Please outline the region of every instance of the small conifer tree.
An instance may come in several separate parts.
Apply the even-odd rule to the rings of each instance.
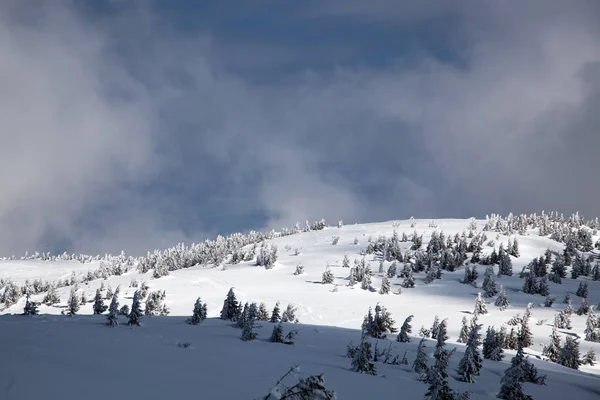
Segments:
[[[71,288],[70,296],[67,303],[67,314],[72,316],[73,315],[77,314],[80,308],[80,302],[78,296],[77,296],[75,288]]]
[[[412,366],[413,371],[419,374],[425,374],[428,369],[428,359],[427,355],[425,351],[426,346],[425,345],[426,339],[422,338],[419,343],[417,350],[417,354],[414,362]]]
[[[94,299],[93,312],[96,315],[102,314],[106,311],[108,307],[104,304],[104,300],[101,293],[100,289],[97,289]]]
[[[109,307],[109,313],[107,317],[107,325],[111,326],[112,327],[118,326],[119,304],[118,295],[114,294]]]
[[[142,315],[143,315],[141,307],[141,293],[138,289],[134,294],[133,300],[130,312],[128,318],[128,325],[132,325],[141,326]]]
[[[481,293],[480,294],[479,292],[477,297],[474,311],[474,315],[482,315],[487,314],[488,311]]]
[[[382,279],[382,283],[381,287],[379,291],[380,294],[389,294],[390,288],[390,283],[388,277],[384,275]]]
[[[479,376],[482,366],[483,360],[479,352],[478,348],[481,343],[481,335],[479,332],[482,326],[481,324],[476,324],[470,332],[464,355],[459,363],[458,372],[459,374],[465,382],[474,383],[474,376]]]
[[[281,321],[280,308],[280,304],[281,303],[277,302],[272,312],[270,320],[271,323],[277,323]]]
[[[411,341],[409,334],[413,333],[412,332],[412,328],[411,324],[410,324],[414,316],[410,314],[405,320],[401,327],[400,331],[396,339],[396,341],[404,343],[407,343]]]
[[[323,271],[322,278],[322,284],[333,284],[335,277],[333,273],[328,266],[324,272]]]
[[[506,310],[506,309],[510,304],[510,303],[507,296],[506,290],[501,285],[499,294],[495,301],[495,306],[499,308],[502,311]]]

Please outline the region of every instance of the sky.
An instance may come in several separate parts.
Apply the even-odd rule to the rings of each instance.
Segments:
[[[223,1],[143,1],[99,0],[29,1],[7,0],[0,3],[0,255],[21,255],[28,251],[143,254],[149,250],[240,231],[277,229],[307,220],[353,223],[409,218],[482,218],[491,213],[578,212],[589,218],[600,216],[600,2],[593,0],[423,0],[418,2],[393,0]]]

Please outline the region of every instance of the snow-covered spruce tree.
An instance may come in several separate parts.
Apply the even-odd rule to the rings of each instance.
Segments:
[[[561,329],[568,329],[568,330],[572,329],[571,321],[570,317],[571,313],[565,312],[565,310],[560,310],[555,316],[555,322],[554,322],[557,327]]]
[[[596,362],[596,356],[595,352],[593,348],[590,348],[583,357],[580,364],[585,365],[594,366]]]
[[[269,312],[268,311],[264,302],[261,302],[259,306],[258,313],[258,320],[260,321],[269,322],[270,318]]]
[[[294,273],[296,276],[300,275],[304,273],[304,267],[300,264],[298,264]]]
[[[273,323],[277,323],[281,321],[280,307],[280,303],[276,301],[276,305],[275,305],[271,315],[270,322]]]
[[[371,361],[373,358],[373,354],[371,348],[371,343],[367,339],[366,333],[363,329],[361,336],[361,340],[360,344],[357,349],[351,363],[353,371],[366,374],[373,375],[377,375],[377,372],[375,366]]]
[[[296,318],[296,313],[297,309],[294,305],[290,303],[287,307],[285,311],[283,313],[281,317],[281,322],[299,323],[299,321],[297,317]]]
[[[458,343],[466,343],[468,339],[470,330],[466,316],[463,316],[461,323],[462,324],[460,334],[459,332],[459,337],[457,340]]]
[[[482,315],[487,314],[488,311],[481,293],[478,293],[474,310],[474,315]]]
[[[576,314],[580,316],[588,314],[590,307],[587,302],[587,299],[584,297],[583,296],[581,304],[577,311],[576,310]]]
[[[405,275],[404,273],[404,279],[401,285],[402,287],[407,288],[414,288],[415,284],[415,280],[414,278],[412,269],[408,269],[408,271]]]
[[[258,334],[254,331],[256,327],[255,319],[249,309],[243,316],[244,323],[243,323],[241,339],[244,341],[248,341],[255,340]]]
[[[126,304],[119,309],[119,315],[128,316],[130,312],[129,306]]]
[[[387,271],[387,277],[391,279],[391,278],[395,278],[397,273],[397,266],[396,262],[393,262],[389,267]]]
[[[412,332],[412,329],[411,322],[414,316],[410,314],[405,320],[402,325],[399,333],[396,339],[397,342],[407,343],[411,341],[409,334],[413,333]]]
[[[412,366],[413,371],[419,374],[425,374],[428,369],[428,357],[425,351],[426,346],[425,345],[426,339],[422,338],[419,343],[417,350],[417,354]]]
[[[436,314],[434,317],[434,318],[431,329],[430,328],[431,338],[433,339],[437,339],[437,335],[439,330],[440,322],[439,318]]]
[[[50,284],[50,286],[47,293],[43,299],[42,302],[47,305],[49,306],[60,303],[60,297],[56,288],[53,284]]]
[[[501,248],[500,247],[501,251],[498,256],[499,258],[499,265],[498,276],[504,275],[507,276],[511,276],[513,275],[512,266],[512,262],[509,255]]]
[[[134,294],[133,300],[130,312],[128,316],[128,325],[132,325],[141,326],[141,322],[143,313],[141,307],[141,293],[138,289]]]
[[[425,398],[433,400],[455,399],[455,395],[449,386],[447,370],[450,356],[454,353],[455,349],[449,352],[449,351],[445,349],[445,341],[447,338],[446,329],[447,321],[445,319],[440,323],[437,335],[437,341],[434,353],[434,365],[428,369],[425,376],[420,379],[429,384],[428,390],[425,396]]]
[[[384,294],[389,294],[390,288],[390,283],[388,277],[384,275],[382,279],[382,283],[379,293],[383,295]]]
[[[536,294],[538,290],[538,286],[536,278],[534,273],[530,270],[528,274],[526,275],[524,283],[522,289],[523,292],[529,294]]]
[[[237,312],[239,305],[232,287],[230,289],[224,302],[220,315],[220,319],[225,320],[236,321]]]
[[[145,316],[165,316],[169,314],[169,311],[164,301],[166,298],[166,290],[161,291],[159,289],[158,291],[150,292],[146,301],[145,308]]]
[[[78,297],[76,293],[76,288],[72,288],[70,294],[70,296],[67,303],[67,314],[72,316],[73,315],[77,314],[80,308],[80,302]]]
[[[511,255],[514,257],[518,258],[520,257],[519,244],[517,238],[515,238],[512,244],[511,249],[510,255]]]
[[[342,263],[342,267],[345,268],[350,268],[350,260],[347,254],[345,254]]]
[[[38,303],[30,300],[30,297],[28,292],[26,298],[26,303],[24,309],[23,315],[38,315],[39,313],[38,307]]]
[[[558,364],[574,369],[578,369],[581,364],[580,355],[579,344],[576,339],[568,335],[565,340],[565,345],[561,348],[557,361]]]
[[[489,359],[493,361],[501,361],[503,357],[504,349],[503,351],[504,340],[503,336],[501,332],[497,332],[494,327],[489,326],[487,330],[485,340],[484,338],[482,351],[484,359]]]
[[[600,321],[594,312],[593,306],[591,306],[587,316],[586,323],[586,328],[584,332],[586,341],[595,342],[600,342]]]
[[[463,281],[462,279],[461,283],[475,285],[478,278],[478,273],[475,265],[474,265],[470,267],[468,265],[465,267]]]
[[[524,348],[533,345],[533,335],[529,326],[530,319],[531,315],[531,308],[533,307],[533,303],[529,303],[527,306],[522,319],[520,329],[519,336],[521,343]]]
[[[479,332],[482,326],[481,324],[476,324],[470,332],[468,340],[467,340],[465,352],[463,357],[459,363],[458,369],[458,373],[465,382],[474,383],[474,376],[479,376],[482,366],[483,360],[479,352],[478,348],[481,344],[481,335]]]
[[[83,305],[87,304],[87,297],[85,293],[86,292],[82,292],[80,299],[80,304]]]
[[[387,333],[392,334],[398,332],[397,328],[394,327],[395,321],[391,316],[391,314],[386,307],[377,304],[375,308],[375,312],[373,328],[373,337],[378,338],[385,338]]]
[[[510,366],[505,372],[501,380],[501,386],[500,391],[497,396],[497,398],[505,400],[533,400],[533,397],[524,393],[522,385],[523,379],[523,372],[520,368]]]
[[[281,323],[277,323],[279,324],[275,325],[270,338],[270,341],[274,343],[283,343],[283,328]]]
[[[243,312],[242,310],[241,317],[236,317],[236,323],[238,328],[243,329],[245,323],[247,318],[248,318],[249,308],[249,304],[250,303],[246,302],[243,307]]]
[[[492,297],[498,294],[498,290],[494,275],[494,271],[492,266],[488,266],[486,269],[483,282],[482,287],[484,291],[484,296],[488,298]]]
[[[335,277],[333,273],[328,266],[326,268],[322,275],[322,284],[333,284]]]
[[[508,299],[506,291],[501,284],[498,297],[496,299],[494,304],[502,311],[506,310],[506,309],[510,304],[509,300]]]
[[[550,289],[547,275],[545,275],[539,280],[537,289],[537,293],[540,295],[544,296],[548,296],[550,292]]]
[[[588,296],[588,285],[587,281],[581,281],[578,288],[576,292],[576,296],[584,298],[587,298]]]
[[[119,304],[118,295],[114,294],[109,307],[109,313],[107,317],[107,325],[111,326],[112,327],[118,326]]]
[[[542,355],[546,357],[553,362],[557,362],[560,354],[561,348],[561,342],[560,337],[558,333],[557,326],[558,325],[554,324],[550,338],[550,342],[544,345]]]
[[[112,299],[112,297],[114,293],[112,289],[110,283],[107,288],[107,290],[106,294],[105,299],[108,300]]]
[[[367,274],[365,274],[361,282],[361,289],[365,290],[369,290],[371,287],[371,276]]]
[[[96,315],[102,314],[103,313],[107,310],[107,306],[104,304],[104,300],[101,293],[100,289],[97,289],[94,299],[93,309],[93,313]]]
[[[186,323],[193,325],[197,325],[203,322],[202,313],[202,302],[200,297],[199,296],[196,300],[194,305],[193,314],[191,318],[187,319]]]

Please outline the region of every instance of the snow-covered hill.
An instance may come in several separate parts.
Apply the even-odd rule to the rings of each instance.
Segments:
[[[152,270],[142,273],[132,265],[126,273],[77,284],[77,294],[88,298],[77,314],[92,314],[95,291],[102,286],[114,288],[120,286],[120,304],[130,304],[136,288],[131,281],[146,282],[150,291],[165,290],[169,317],[145,317],[142,327],[107,329],[104,316],[50,316],[64,311],[72,286],[59,288],[60,303],[50,306],[41,304],[40,317],[6,316],[0,317],[0,335],[6,348],[0,373],[0,397],[8,399],[51,398],[69,398],[73,392],[87,398],[127,397],[129,392],[140,398],[191,397],[228,399],[259,398],[293,364],[300,364],[303,374],[325,373],[326,385],[337,392],[339,399],[386,398],[422,398],[427,388],[408,367],[378,364],[379,376],[361,375],[350,370],[350,360],[344,356],[348,342],[360,342],[360,330],[365,314],[379,303],[390,311],[398,329],[408,315],[414,315],[412,343],[398,343],[389,335],[395,351],[401,355],[406,351],[412,365],[421,326],[430,328],[435,315],[448,320],[449,348],[458,347],[451,360],[450,383],[453,389],[470,392],[472,398],[495,398],[500,386],[500,379],[515,351],[508,350],[503,362],[485,360],[482,375],[471,384],[458,381],[455,370],[465,346],[457,342],[463,317],[471,319],[486,267],[479,264],[477,286],[461,283],[465,273],[464,265],[454,271],[443,270],[441,278],[425,284],[427,272],[414,272],[415,288],[404,288],[401,274],[406,261],[414,265],[417,257],[411,240],[414,232],[423,236],[423,255],[433,232],[444,233],[444,238],[469,243],[476,237],[488,236],[482,243],[481,258],[518,240],[519,257],[511,257],[513,276],[495,276],[496,283],[506,289],[510,305],[504,312],[494,306],[494,297],[486,299],[489,313],[479,316],[483,335],[488,326],[499,328],[518,313],[522,315],[528,303],[533,303],[531,326],[534,344],[526,349],[538,368],[548,376],[547,386],[524,384],[525,392],[536,398],[563,398],[571,394],[582,400],[600,397],[599,366],[582,366],[579,371],[541,360],[542,344],[548,343],[556,313],[564,308],[563,298],[570,293],[575,311],[583,300],[575,295],[582,280],[588,283],[588,305],[598,305],[600,301],[600,283],[588,276],[570,280],[570,274],[560,283],[549,282],[550,295],[557,298],[552,307],[544,307],[545,296],[523,293],[524,279],[518,275],[534,258],[543,256],[548,249],[556,256],[563,253],[564,244],[538,234],[538,228],[509,235],[483,229],[486,221],[460,220],[408,220],[327,228],[267,239],[267,251],[277,246],[277,258],[271,269],[256,265],[256,259],[230,264],[227,260],[217,266],[201,265],[171,271],[168,275],[155,279]],[[296,346],[277,345],[266,341],[272,330],[271,323],[263,323],[257,342],[239,341],[240,331],[217,319],[227,292],[233,287],[239,301],[265,303],[269,311],[280,301],[283,309],[289,303],[295,305],[300,324],[285,324],[299,331]],[[0,260],[0,277],[21,286],[38,278],[49,281],[68,280],[74,271],[77,280],[101,266],[102,261],[87,263],[72,261]],[[381,252],[364,252],[383,236],[390,240],[395,232],[400,241],[404,233],[409,240],[396,242],[405,260],[380,262]],[[362,290],[361,282],[349,287],[350,268],[342,266],[345,255],[352,266],[364,259],[373,272],[370,290]],[[566,335],[578,336],[582,355],[595,344],[584,340],[587,315],[571,315],[572,329],[558,329],[564,342]],[[209,320],[198,326],[184,324],[184,316],[190,316],[197,296],[207,303]],[[393,263],[398,271],[389,280],[391,287],[389,294],[379,293],[383,278]],[[22,313],[25,297],[3,310],[3,314]],[[323,273],[328,269],[334,274],[333,284],[322,284]],[[31,300],[41,302],[46,293],[31,295]],[[192,342],[191,348],[178,348],[176,342]],[[254,249],[252,243],[243,247],[246,254]],[[596,231],[591,229],[594,244],[599,238]],[[295,274],[298,265],[305,267],[302,274]],[[596,257],[594,250],[580,254]],[[430,340],[427,351],[431,354],[434,343]],[[473,254],[468,251],[466,265]]]

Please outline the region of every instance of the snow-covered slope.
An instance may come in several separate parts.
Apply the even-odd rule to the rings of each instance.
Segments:
[[[306,374],[325,372],[326,383],[342,398],[394,398],[404,394],[404,398],[420,398],[427,388],[404,366],[382,366],[379,377],[365,376],[349,371],[350,360],[344,357],[347,342],[359,342],[361,324],[369,308],[379,303],[391,312],[398,328],[406,316],[413,315],[413,344],[394,343],[400,353],[409,350],[408,359],[412,363],[420,326],[430,327],[435,315],[448,319],[449,348],[454,347],[459,334],[463,316],[471,317],[486,267],[479,266],[478,287],[462,284],[464,268],[451,272],[444,271],[441,279],[425,285],[423,272],[415,274],[416,285],[397,294],[402,278],[391,278],[392,291],[385,295],[375,290],[362,290],[359,284],[348,287],[349,269],[341,267],[344,256],[360,260],[370,238],[414,233],[422,234],[426,245],[432,232],[442,232],[447,236],[468,231],[470,220],[438,220],[435,227],[429,227],[429,221],[416,220],[414,228],[409,220],[328,228],[271,239],[269,243],[278,246],[278,258],[272,270],[257,266],[251,261],[215,268],[200,266],[174,271],[162,278],[153,279],[151,271],[144,275],[133,269],[122,275],[89,282],[78,287],[91,300],[102,282],[114,288],[121,286],[121,304],[130,304],[135,288],[129,286],[131,280],[146,281],[151,290],[166,290],[170,317],[146,317],[142,327],[107,329],[102,316],[45,316],[33,318],[6,316],[0,318],[0,336],[10,350],[0,373],[1,398],[61,398],[60,393],[73,393],[73,385],[87,398],[105,398],[115,393],[139,390],[139,398],[162,398],[180,393],[183,398],[200,397],[205,389],[209,398],[255,398],[268,391],[268,387],[292,364],[298,363]],[[541,355],[542,343],[548,342],[556,312],[564,307],[561,299],[570,292],[576,310],[581,300],[575,293],[581,279],[589,281],[588,303],[596,306],[600,301],[600,283],[584,277],[578,280],[564,279],[562,284],[550,283],[550,293],[558,298],[553,307],[543,307],[544,297],[522,293],[523,279],[518,277],[522,267],[549,249],[562,252],[564,245],[531,232],[525,235],[512,235],[519,240],[520,258],[512,258],[514,276],[497,277],[496,281],[507,289],[511,306],[502,312],[487,299],[489,313],[480,317],[484,334],[487,326],[501,326],[532,302],[534,345],[525,351],[532,356]],[[232,287],[241,302],[264,302],[270,310],[279,301],[283,307],[292,302],[298,309],[299,333],[296,346],[275,345],[261,340],[249,343],[239,340],[240,331],[221,321],[210,319],[200,326],[187,326],[181,317],[190,315],[196,298],[201,297],[208,305],[209,317],[217,317],[227,292]],[[535,362],[548,376],[548,386],[525,384],[525,391],[537,398],[562,398],[573,393],[580,399],[600,397],[600,367],[583,366],[579,372],[544,361]],[[55,279],[68,277],[73,269],[81,273],[98,266],[70,261],[0,261],[0,278],[10,278],[21,284],[27,278]],[[514,352],[509,351],[503,362],[485,361],[483,374],[473,385],[451,379],[452,388],[471,391],[471,398],[494,398],[499,389],[501,376]],[[593,345],[583,340],[586,317],[573,314],[573,330],[560,330],[561,335],[579,335],[582,355]],[[70,288],[59,288],[61,303],[53,306],[40,305],[41,314],[60,314],[66,305]],[[365,255],[373,271],[372,288],[380,289],[382,277],[373,255]],[[488,238],[507,246],[510,237],[487,231]],[[335,276],[334,284],[321,284],[322,275],[328,266]],[[1,313],[22,313],[25,298]],[[455,368],[464,346],[457,343],[458,349],[450,364]],[[185,350],[174,345],[180,341],[191,341],[194,347]],[[267,324],[259,332],[262,339],[268,338],[272,328]],[[92,314],[92,301],[81,307],[80,314]],[[298,263],[305,267],[302,275],[293,275]],[[399,243],[403,252],[409,249],[411,241]],[[484,245],[482,254],[491,253],[492,247]],[[240,380],[233,386],[224,376]],[[31,299],[41,301],[45,294],[36,294]],[[479,233],[486,221],[476,221]],[[340,238],[337,244],[332,245],[334,235]],[[32,375],[37,385],[29,384]],[[384,262],[385,270],[392,262]]]

